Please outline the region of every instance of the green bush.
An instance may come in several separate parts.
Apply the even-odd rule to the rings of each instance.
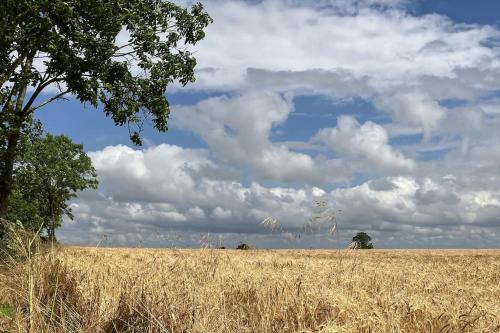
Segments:
[[[359,243],[361,249],[373,249],[373,245],[371,242],[370,244],[371,238],[367,233],[363,232],[358,232],[352,239],[353,242],[358,242],[358,245]]]

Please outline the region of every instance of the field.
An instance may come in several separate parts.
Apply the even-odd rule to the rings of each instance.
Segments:
[[[197,250],[153,249],[100,249],[67,247],[31,259],[26,263],[12,265],[0,272],[0,303],[5,308],[0,316],[0,331],[25,332],[242,332],[500,332],[500,250],[372,250],[358,251],[336,250],[256,250],[245,251],[201,249]],[[11,313],[5,310],[8,305]]]

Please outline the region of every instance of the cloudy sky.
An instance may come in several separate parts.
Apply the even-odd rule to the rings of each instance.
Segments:
[[[465,1],[443,0],[322,0],[314,1],[280,0],[249,1],[207,0],[205,6],[215,21],[207,30],[207,38],[194,48],[198,62],[196,83],[184,88],[173,87],[166,93],[173,110],[169,133],[158,133],[146,127],[143,148],[130,145],[126,128],[117,127],[99,111],[71,100],[50,106],[39,113],[47,131],[66,134],[86,146],[100,177],[100,189],[83,193],[71,204],[76,217],[59,230],[59,238],[66,243],[95,245],[106,235],[105,244],[116,246],[199,246],[209,239],[231,247],[242,241],[265,247],[345,247],[357,231],[369,232],[377,248],[498,247],[500,228],[500,28],[497,17],[500,7],[498,0]],[[318,199],[337,212],[337,234],[332,237],[324,227],[304,233],[304,225],[321,211],[313,203]],[[275,217],[281,224],[283,232],[271,232],[259,223],[267,217]]]

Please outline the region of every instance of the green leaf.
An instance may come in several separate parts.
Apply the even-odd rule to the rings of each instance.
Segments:
[[[54,232],[61,224],[64,215],[70,218],[74,217],[67,201],[77,196],[77,192],[90,188],[97,188],[98,182],[97,175],[91,160],[86,154],[82,145],[76,144],[69,138],[63,135],[57,136],[49,134],[35,138],[26,144],[25,151],[20,159],[14,174],[14,185],[9,200],[9,204],[6,215],[8,220],[15,221],[20,221],[25,228],[35,231],[45,229],[50,239],[54,240]]]
[[[24,142],[28,140],[29,125],[39,109],[66,96],[72,95],[80,101],[99,108],[119,126],[128,126],[132,143],[139,145],[142,143],[140,135],[145,121],[150,122],[160,132],[167,131],[170,109],[165,93],[169,84],[176,82],[185,85],[195,81],[196,60],[191,47],[204,38],[206,27],[213,21],[200,2],[185,8],[167,0],[0,0],[0,101],[0,188],[0,215],[4,215],[12,188],[12,175],[23,150]],[[44,67],[32,65],[42,56]],[[122,35],[130,37],[123,41]]]

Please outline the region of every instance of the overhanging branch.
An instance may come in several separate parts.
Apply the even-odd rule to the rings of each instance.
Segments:
[[[69,89],[65,91],[60,93],[50,98],[38,105],[28,110],[28,113],[31,113],[38,109],[39,109],[52,102],[58,99],[63,99],[63,96],[69,93]]]
[[[53,83],[54,83],[58,82],[62,80],[61,78],[53,78],[44,82],[44,81],[41,82],[31,96],[29,100],[23,108],[22,113],[26,115],[31,112],[31,107],[34,102],[41,92],[48,86]]]

